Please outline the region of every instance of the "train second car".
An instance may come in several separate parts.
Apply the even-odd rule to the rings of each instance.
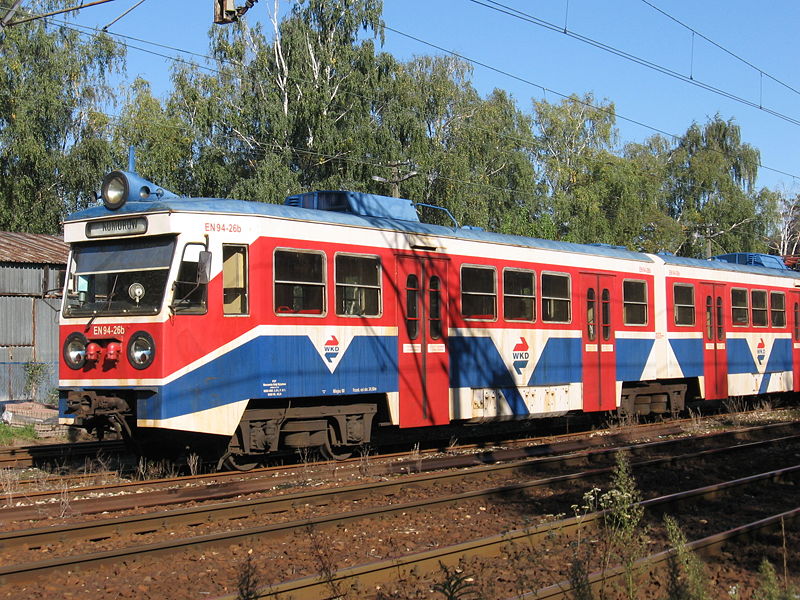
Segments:
[[[64,226],[71,253],[61,316],[60,421],[102,434],[113,429],[150,452],[171,446],[212,448],[233,466],[252,465],[273,452],[314,447],[335,458],[370,440],[378,424],[402,429],[491,420],[538,418],[577,412],[618,411],[643,414],[681,410],[686,402],[799,390],[800,375],[800,274],[786,269],[741,263],[739,254],[717,261],[644,254],[614,247],[572,244],[420,223],[412,201],[353,192],[317,192],[289,197],[284,206],[235,200],[182,198],[130,173],[115,170],[103,180],[103,204],[68,216]]]

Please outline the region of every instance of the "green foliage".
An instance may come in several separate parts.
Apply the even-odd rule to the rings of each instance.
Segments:
[[[34,399],[38,396],[38,392],[41,384],[49,372],[49,366],[47,363],[35,362],[29,362],[24,365],[25,381],[24,391],[27,396]]]
[[[668,561],[668,600],[706,600],[709,596],[706,572],[703,564],[692,551],[686,548],[686,539],[676,520],[665,514],[664,521],[669,542],[673,552]]]
[[[103,113],[118,103],[105,81],[107,74],[123,69],[125,52],[103,33],[90,37],[40,21],[0,31],[0,229],[55,233],[65,213],[92,204],[91,194],[106,171],[125,164],[128,145],[137,148],[138,173],[182,195],[233,198],[280,203],[286,195],[314,189],[349,189],[402,196],[447,208],[459,223],[507,233],[578,242],[601,242],[651,252],[666,250],[689,256],[735,251],[792,250],[800,241],[795,199],[768,190],[755,191],[759,152],[743,140],[738,124],[717,116],[703,125],[693,124],[674,143],[660,136],[619,148],[614,102],[576,94],[555,103],[536,99],[527,113],[502,89],[481,97],[472,84],[470,64],[451,56],[421,56],[404,63],[382,51],[382,0],[298,0],[283,18],[272,14],[266,26],[249,26],[246,20],[209,30],[211,65],[177,65],[173,72],[172,89],[164,100],[154,97],[147,81],[137,78],[120,101],[119,121],[113,122]],[[447,216],[437,211],[431,221],[450,226]],[[42,0],[41,5],[63,5],[65,0]]]
[[[432,590],[441,594],[447,600],[476,600],[478,596],[473,578],[464,573],[462,569],[455,567],[451,568],[440,562],[440,570],[443,577],[442,581],[436,583],[432,586]]]
[[[0,423],[0,445],[8,445],[12,443],[16,440],[31,441],[38,439],[38,436],[33,425],[15,426],[8,425],[4,423]]]
[[[107,139],[108,119],[98,111],[113,102],[113,96],[105,84],[107,74],[119,68],[124,55],[122,49],[103,33],[86,39],[77,31],[52,25],[46,20],[37,20],[22,26],[6,28],[0,33],[0,197],[0,230],[57,233],[65,213],[85,206],[94,200],[86,192],[97,188],[98,181],[111,165],[111,154]],[[44,6],[61,5],[67,2],[40,2],[29,8],[35,12]]]
[[[779,580],[775,569],[771,562],[765,558],[762,561],[759,567],[759,580],[758,587],[753,595],[753,600],[791,600],[797,597],[797,592],[791,588],[782,586]]]

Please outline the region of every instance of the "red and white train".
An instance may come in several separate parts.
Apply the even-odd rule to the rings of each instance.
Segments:
[[[352,192],[318,192],[290,197],[285,205],[178,197],[130,173],[115,171],[103,180],[103,204],[67,217],[64,237],[72,247],[61,319],[61,421],[99,431],[115,427],[147,448],[178,440],[181,444],[214,443],[234,465],[249,464],[283,448],[318,447],[332,457],[369,440],[378,425],[408,428],[500,419],[542,417],[581,411],[663,412],[682,409],[686,401],[800,391],[800,274],[791,270],[735,261],[766,262],[775,257],[731,255],[720,261],[645,254],[613,247],[564,243],[421,223],[411,201]]]

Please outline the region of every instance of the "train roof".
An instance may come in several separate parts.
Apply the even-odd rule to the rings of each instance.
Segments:
[[[789,270],[782,270],[753,265],[736,264],[717,260],[694,259],[669,255],[658,255],[658,259],[648,254],[630,250],[622,247],[599,244],[582,244],[490,232],[478,228],[464,227],[454,228],[402,219],[369,216],[344,212],[303,208],[295,206],[229,199],[174,197],[143,201],[127,202],[121,208],[112,211],[101,205],[79,211],[66,217],[65,223],[86,220],[147,213],[193,213],[262,216],[382,229],[433,236],[478,241],[517,246],[651,263],[659,259],[670,265],[779,276],[800,280],[800,273]]]

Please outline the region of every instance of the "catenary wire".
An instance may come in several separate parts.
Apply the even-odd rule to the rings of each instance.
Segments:
[[[677,140],[680,136],[617,113],[605,107],[592,105],[575,96],[570,96],[501,69],[454,52],[388,26],[383,27],[388,30],[470,63],[490,70],[565,99],[571,97],[578,102],[596,110],[606,112],[615,117],[671,138]],[[126,47],[205,70],[211,73],[222,74],[221,70],[199,64],[180,57],[162,53],[126,42],[118,42]],[[104,32],[108,35],[193,56],[211,61],[216,60],[206,55],[114,32]],[[104,33],[96,28],[70,24],[58,20],[58,24],[82,35],[95,36]],[[798,175],[759,163],[759,168],[789,177],[795,180],[800,178]],[[492,131],[494,134],[510,139],[514,139],[528,145],[529,140]],[[460,182],[468,185],[487,186],[487,184],[462,181]],[[97,111],[115,120],[120,117]],[[360,95],[362,99],[378,102],[373,98]],[[320,155],[331,161],[335,156]],[[514,192],[507,188],[494,188],[508,192]],[[383,167],[384,165],[376,163],[362,163]],[[231,139],[242,140],[238,137],[227,136]],[[724,151],[709,149],[725,155]],[[306,152],[300,149],[292,148],[297,152]],[[262,144],[251,138],[252,143]],[[284,145],[277,146],[286,149]],[[345,93],[357,95],[351,92]]]

